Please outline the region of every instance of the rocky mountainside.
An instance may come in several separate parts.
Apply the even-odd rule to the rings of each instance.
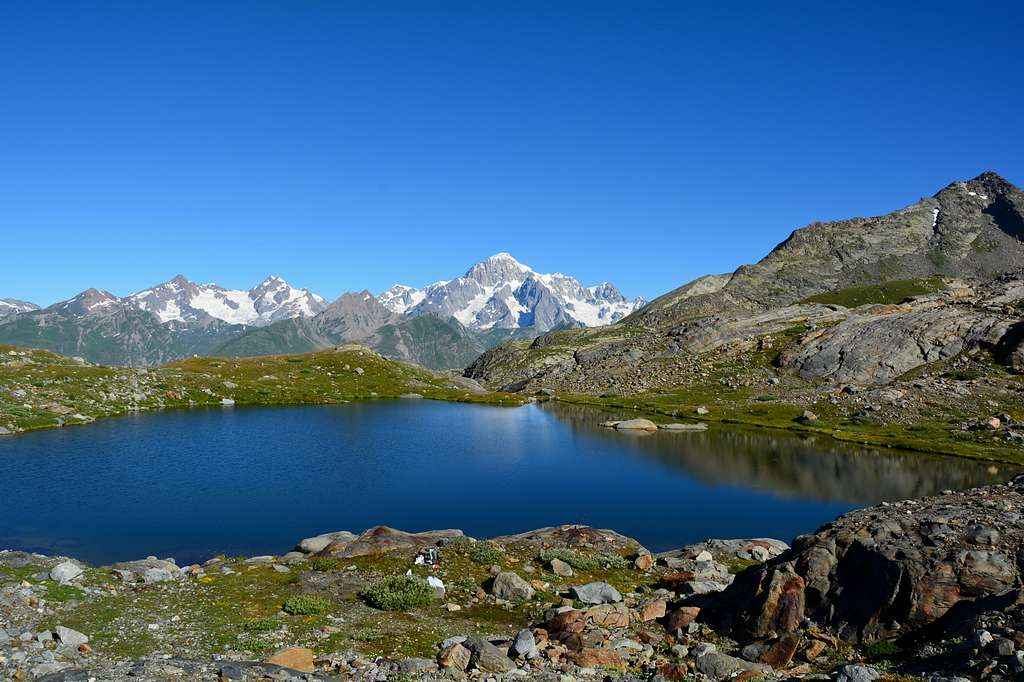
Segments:
[[[645,302],[641,299],[627,299],[609,282],[586,288],[577,279],[561,274],[539,274],[507,253],[499,253],[471,267],[462,277],[433,284],[422,289],[397,284],[380,296],[380,302],[391,311],[407,318],[428,314],[454,318],[471,330],[530,328],[539,333],[558,328],[579,326],[592,327],[614,323],[641,307]]]
[[[39,306],[32,303],[11,298],[4,298],[0,300],[0,318],[20,313],[39,309]]]
[[[598,329],[564,330],[544,335],[531,343],[512,343],[485,353],[466,373],[493,386],[519,389],[534,386],[579,393],[630,393],[667,388],[683,380],[685,366],[706,355],[751,347],[767,336],[805,327],[776,361],[802,378],[882,384],[916,367],[978,347],[998,349],[1000,358],[1020,358],[1021,291],[1019,274],[998,282],[995,278],[1024,268],[1024,193],[992,172],[965,182],[955,182],[931,197],[884,216],[814,224],[796,231],[762,260],[729,274],[703,277],[663,296],[617,324]]]

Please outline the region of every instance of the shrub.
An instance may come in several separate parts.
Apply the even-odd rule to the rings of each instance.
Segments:
[[[489,542],[475,542],[470,545],[467,554],[472,561],[478,564],[486,565],[499,564],[503,562],[504,558],[504,554],[500,548]]]
[[[434,599],[434,590],[425,579],[413,576],[403,576],[390,577],[376,583],[367,589],[362,595],[369,604],[381,610],[396,611],[429,604]]]
[[[330,602],[322,597],[311,595],[294,595],[286,600],[283,606],[283,610],[287,613],[293,615],[320,615],[327,612],[330,606]]]
[[[278,630],[281,625],[279,621],[273,618],[261,618],[252,620],[246,622],[243,627],[245,631],[252,633],[270,632]]]

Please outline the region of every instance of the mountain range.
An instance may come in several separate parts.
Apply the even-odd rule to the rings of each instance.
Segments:
[[[799,337],[776,360],[808,379],[830,378],[883,383],[916,367],[975,347],[994,348],[1000,358],[1019,358],[1024,369],[1024,323],[1021,318],[1024,269],[1024,192],[995,173],[989,171],[967,181],[955,181],[931,196],[882,216],[814,223],[797,230],[757,263],[743,266],[731,273],[705,276],[673,290],[616,323],[596,329],[572,329],[549,332],[529,342],[515,341],[484,353],[466,374],[492,387],[520,390],[536,387],[575,393],[636,393],[685,383],[705,352],[751,347],[753,341],[807,327],[815,331]]]
[[[485,350],[509,339],[532,337],[553,329],[611,324],[643,306],[643,299],[628,300],[610,283],[585,288],[576,279],[560,274],[540,274],[503,252],[474,265],[463,276],[419,289],[397,284],[379,297],[367,291],[344,294],[332,303],[308,289],[293,287],[279,277],[270,276],[248,291],[227,289],[215,284],[196,284],[180,274],[167,282],[124,297],[91,288],[74,297],[42,309],[33,304],[6,298],[0,301],[0,342],[43,348],[105,364],[150,366],[195,354],[243,356],[307,351],[353,341],[363,342],[391,358],[415,362],[431,368],[463,367]]]

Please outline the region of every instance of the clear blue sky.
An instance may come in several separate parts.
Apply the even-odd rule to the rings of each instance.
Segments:
[[[532,2],[387,2],[51,2],[41,0],[0,6],[0,294],[48,304],[93,285],[122,295],[177,275],[242,288],[272,272],[331,297],[352,289],[382,290],[395,281],[418,285],[461,274],[471,262],[503,250],[543,271],[564,271],[591,283],[609,278],[629,295],[655,296],[703,273],[726,271],[758,258],[795,228],[815,220],[887,212],[989,168],[1024,183],[1023,2],[837,3]]]

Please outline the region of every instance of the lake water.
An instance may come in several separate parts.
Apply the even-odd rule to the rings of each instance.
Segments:
[[[411,531],[455,527],[479,538],[565,523],[580,523],[615,529],[658,551],[711,537],[772,536],[787,540],[857,506],[1006,480],[1014,471],[968,461],[854,447],[827,438],[713,425],[704,433],[627,434],[598,427],[609,413],[562,405],[505,408],[424,401],[395,401],[320,407],[243,408],[165,412],[112,419],[85,426],[0,439],[0,547],[66,554],[99,563],[156,555],[191,562],[217,555],[284,553],[302,538],[332,530],[360,530],[380,523]]]

